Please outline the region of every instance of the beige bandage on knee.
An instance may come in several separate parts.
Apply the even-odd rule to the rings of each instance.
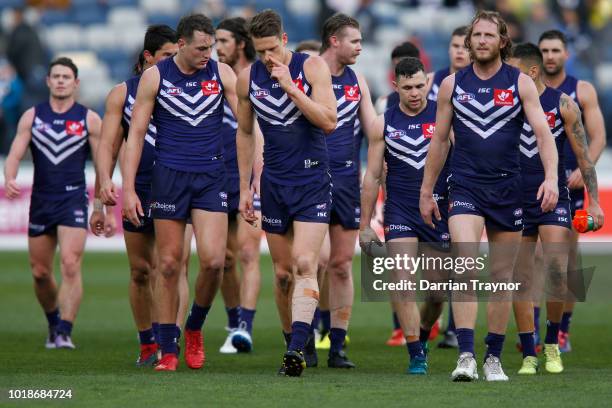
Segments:
[[[319,298],[319,287],[315,278],[297,278],[295,281],[294,290],[292,300],[292,321],[294,322],[298,321],[311,324],[315,310],[317,306]]]
[[[331,318],[331,328],[338,328],[346,330],[348,329],[350,317],[351,317],[352,307],[350,306],[345,306],[330,310]]]

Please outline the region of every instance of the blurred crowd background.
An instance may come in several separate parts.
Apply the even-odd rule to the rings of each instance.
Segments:
[[[281,13],[290,42],[294,44],[307,39],[318,39],[321,25],[326,18],[338,11],[354,16],[361,22],[365,46],[356,68],[367,76],[374,98],[390,91],[390,53],[393,47],[406,40],[413,41],[421,50],[422,59],[429,70],[440,69],[448,65],[448,43],[451,32],[455,27],[469,23],[477,8],[498,10],[509,23],[513,42],[536,41],[543,31],[555,28],[564,31],[570,40],[569,73],[595,83],[606,120],[612,116],[612,0],[256,0],[0,0],[0,156],[6,154],[12,141],[19,116],[25,109],[47,98],[45,79],[48,61],[60,55],[72,57],[79,67],[81,82],[79,100],[103,115],[105,96],[113,85],[128,78],[137,59],[147,25],[162,23],[175,27],[182,15],[192,12],[203,12],[217,23],[226,17],[241,16],[248,18],[261,9],[272,8]],[[612,120],[607,120],[607,136],[612,138]]]

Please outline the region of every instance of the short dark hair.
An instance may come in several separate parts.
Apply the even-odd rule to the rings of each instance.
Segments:
[[[182,17],[178,24],[176,32],[178,38],[181,38],[189,42],[193,39],[193,35],[195,31],[199,31],[209,35],[214,36],[215,32],[213,24],[210,18],[202,14],[192,14],[187,16]]]
[[[346,27],[351,27],[359,30],[360,28],[359,22],[355,19],[345,14],[341,13],[336,13],[327,19],[324,23],[322,28],[321,47],[321,53],[327,50],[330,46],[330,38],[335,35],[337,35]]]
[[[538,44],[542,42],[544,40],[556,40],[554,39],[560,40],[563,44],[566,49],[568,42],[567,36],[562,32],[558,30],[548,30],[541,34],[541,35],[538,41]]]
[[[395,76],[397,80],[401,75],[407,78],[411,77],[420,71],[426,72],[423,64],[420,59],[413,57],[403,57],[398,63],[395,68]]]
[[[176,43],[177,39],[177,35],[176,31],[167,25],[160,24],[158,25],[152,25],[148,27],[144,37],[144,41],[143,50],[150,52],[153,55],[167,43]]]
[[[247,28],[247,23],[245,19],[241,17],[236,17],[234,18],[228,18],[223,20],[218,24],[217,29],[218,30],[222,29],[231,32],[237,44],[244,43],[244,51],[246,59],[252,61],[255,59],[256,55],[252,40],[249,36]]]
[[[145,63],[144,51],[141,51],[138,56],[138,60],[136,64],[133,67],[133,73],[136,74],[141,74],[143,70]]]
[[[451,35],[451,37],[456,36],[466,36],[468,32],[469,27],[465,25],[464,26],[460,26],[454,29]]]
[[[542,68],[543,66],[543,57],[541,52],[535,44],[531,43],[522,43],[515,46],[512,50],[512,58],[518,59],[531,65],[536,65]]]
[[[297,52],[310,51],[319,52],[321,48],[321,43],[316,40],[304,40],[297,44],[295,51]]]
[[[413,43],[409,41],[405,41],[399,45],[394,48],[391,54],[391,59],[402,58],[407,57],[420,58],[420,52],[418,48]]]
[[[58,58],[52,61],[49,65],[48,71],[48,75],[50,75],[51,71],[54,66],[59,65],[65,66],[71,69],[74,74],[75,79],[79,78],[78,77],[78,69],[75,63],[70,58],[66,57],[58,57]]]
[[[249,35],[254,38],[261,38],[273,36],[281,37],[283,33],[282,21],[280,15],[275,11],[271,9],[266,9],[252,17],[248,29]]]
[[[474,25],[481,20],[489,21],[497,25],[498,31],[501,41],[505,41],[506,43],[500,50],[500,54],[502,61],[508,58],[512,49],[512,42],[509,36],[507,25],[504,20],[498,12],[493,11],[479,10],[473,19],[471,23],[468,27],[468,31],[465,40],[465,47],[469,50],[470,56],[474,61],[474,54],[470,38],[473,32]]]

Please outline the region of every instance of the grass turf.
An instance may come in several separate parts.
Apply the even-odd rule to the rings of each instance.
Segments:
[[[0,309],[2,318],[0,328],[0,405],[13,406],[61,405],[113,407],[168,406],[323,406],[347,404],[354,406],[490,406],[599,406],[608,404],[612,397],[612,327],[609,322],[610,303],[578,304],[572,326],[572,343],[575,350],[563,356],[566,370],[562,375],[539,374],[534,377],[520,377],[515,374],[520,365],[521,356],[514,348],[516,333],[511,323],[504,354],[504,367],[511,380],[506,383],[451,383],[448,375],[455,366],[456,350],[439,350],[432,344],[429,376],[415,377],[406,375],[407,353],[406,348],[391,348],[384,345],[391,326],[389,306],[385,303],[360,303],[358,287],[350,330],[351,342],[347,352],[358,368],[350,372],[327,369],[325,353],[320,353],[319,368],[307,369],[301,378],[287,378],[275,376],[283,354],[283,342],[271,290],[272,272],[269,256],[262,256],[263,285],[255,321],[253,354],[247,355],[222,356],[218,351],[225,338],[226,315],[219,295],[205,324],[206,365],[202,370],[191,371],[182,360],[177,373],[160,373],[134,367],[138,345],[127,296],[127,260],[124,254],[86,254],[83,265],[84,297],[73,335],[77,351],[45,350],[46,320],[34,297],[26,252],[0,252]],[[72,400],[8,400],[8,389],[72,389]],[[605,276],[606,268],[612,265],[609,258],[601,258],[597,277],[603,277],[598,287],[610,287],[611,278]],[[480,366],[486,329],[481,318],[476,333],[477,352]],[[359,264],[355,262],[355,275],[357,287],[359,282]],[[197,265],[192,261],[192,284]]]

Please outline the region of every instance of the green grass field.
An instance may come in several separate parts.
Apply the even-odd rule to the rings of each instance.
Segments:
[[[456,351],[433,349],[430,355],[430,374],[425,377],[410,377],[404,374],[407,363],[406,348],[391,348],[383,345],[390,331],[389,304],[356,302],[350,329],[351,343],[347,351],[359,368],[352,371],[337,371],[326,368],[326,355],[320,355],[320,367],[306,370],[301,378],[284,378],[276,375],[283,352],[283,343],[271,290],[272,276],[270,257],[262,257],[263,288],[255,320],[254,338],[255,348],[251,355],[222,356],[217,350],[225,339],[225,312],[219,295],[205,326],[206,365],[202,370],[192,371],[182,361],[177,373],[160,373],[134,367],[138,346],[127,296],[127,260],[124,254],[86,254],[84,262],[84,298],[73,335],[77,351],[45,350],[46,320],[34,297],[26,253],[0,252],[0,406],[26,406],[57,405],[120,407],[169,406],[246,406],[369,406],[486,406],[564,406],[585,407],[608,406],[612,400],[612,327],[610,322],[611,302],[578,304],[572,326],[572,341],[575,351],[564,356],[566,371],[558,376],[543,374],[528,378],[516,376],[522,356],[514,349],[516,331],[510,327],[504,355],[504,368],[511,377],[509,383],[451,383],[448,377],[456,362]],[[8,389],[72,389],[72,400],[18,401],[8,399]],[[485,329],[480,319],[477,332],[478,360],[482,357]],[[605,260],[598,270],[603,277],[612,264]],[[598,283],[609,290],[612,279],[608,277]],[[359,283],[359,264],[355,263],[355,278]]]

